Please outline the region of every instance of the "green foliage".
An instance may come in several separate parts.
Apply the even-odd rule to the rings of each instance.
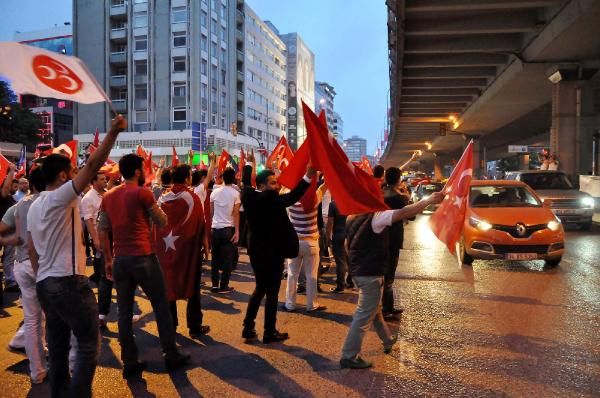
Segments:
[[[24,143],[30,148],[34,148],[39,141],[39,129],[44,127],[44,125],[38,116],[33,113],[29,110],[24,108],[17,102],[17,98],[4,81],[0,81],[0,141],[4,141],[18,143]]]

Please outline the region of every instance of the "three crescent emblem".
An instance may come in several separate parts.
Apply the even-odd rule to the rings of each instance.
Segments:
[[[83,83],[77,74],[76,74],[68,67],[59,61],[51,57],[44,55],[38,55],[33,58],[32,65],[33,72],[40,82],[57,91],[67,94],[73,94],[81,90]]]

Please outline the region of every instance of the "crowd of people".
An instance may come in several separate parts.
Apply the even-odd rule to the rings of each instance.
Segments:
[[[211,330],[203,323],[200,288],[202,263],[210,264],[211,294],[230,294],[234,289],[229,282],[238,262],[240,246],[246,248],[256,281],[241,328],[241,337],[249,342],[257,340],[256,316],[265,297],[263,344],[286,340],[290,336],[277,328],[277,313],[299,311],[297,292],[306,290],[306,312],[327,311],[319,301],[322,258],[332,251],[336,269],[336,285],[330,293],[344,294],[349,287],[358,290],[358,304],[341,352],[340,366],[347,368],[366,368],[373,365],[360,356],[363,337],[372,323],[388,354],[398,339],[391,334],[386,322],[399,316],[403,309],[395,307],[393,283],[403,238],[403,225],[431,204],[442,202],[444,195],[438,192],[417,203],[410,203],[410,193],[401,180],[402,168],[375,166],[372,176],[379,181],[388,210],[373,213],[342,215],[327,188],[327,179],[308,164],[305,175],[294,188],[284,192],[278,182],[279,170],[271,168],[258,172],[253,152],[240,172],[228,167],[217,173],[216,155],[211,154],[208,169],[194,170],[189,164],[178,164],[168,168],[160,162],[153,185],[146,181],[144,159],[136,154],[127,154],[118,161],[120,177],[104,175],[100,170],[126,121],[118,115],[102,142],[81,168],[74,167],[70,158],[59,152],[46,156],[27,178],[14,183],[14,166],[9,170],[0,194],[0,230],[6,290],[20,290],[25,322],[11,343],[16,348],[20,337],[30,363],[31,383],[42,383],[48,375],[53,396],[89,397],[92,393],[91,386],[98,360],[100,330],[107,327],[113,287],[116,291],[118,311],[118,334],[124,378],[139,377],[147,366],[139,357],[132,326],[139,316],[134,313],[135,292],[139,286],[152,305],[167,371],[188,365],[191,357],[176,345],[177,310],[176,300],[187,299],[187,326],[190,338],[199,339]],[[280,287],[287,274],[285,302],[278,308]],[[93,274],[87,279],[86,263],[93,266]],[[94,294],[90,280],[98,289]]]

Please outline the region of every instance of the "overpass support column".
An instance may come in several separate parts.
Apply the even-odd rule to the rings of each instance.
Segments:
[[[434,178],[440,181],[447,177],[444,173],[445,166],[452,164],[452,159],[450,156],[437,154],[433,159]]]
[[[484,153],[484,149],[480,139],[478,138],[473,138],[473,179],[479,179],[483,178],[484,172],[483,173]]]
[[[580,81],[563,81],[552,86],[552,123],[550,137],[550,152],[558,157],[559,163],[559,169],[568,174],[576,182],[578,174],[588,174],[591,169],[591,155],[592,139],[594,131],[594,107],[593,88],[590,82]]]

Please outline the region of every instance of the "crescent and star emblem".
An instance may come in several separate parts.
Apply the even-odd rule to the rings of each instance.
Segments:
[[[83,86],[82,80],[68,67],[59,61],[46,55],[39,55],[33,58],[32,67],[34,74],[38,79],[41,82],[50,88],[63,93],[69,94],[73,94],[81,90]]]
[[[186,216],[181,225],[185,225],[190,218],[193,212],[194,208],[194,201],[191,193],[186,190],[176,193],[170,192],[162,196],[159,200],[159,206],[164,203],[179,199],[184,200],[188,206],[188,210]],[[173,235],[173,230],[171,230],[168,235],[162,238],[165,243],[165,253],[170,249],[177,251],[174,243],[180,236]]]

